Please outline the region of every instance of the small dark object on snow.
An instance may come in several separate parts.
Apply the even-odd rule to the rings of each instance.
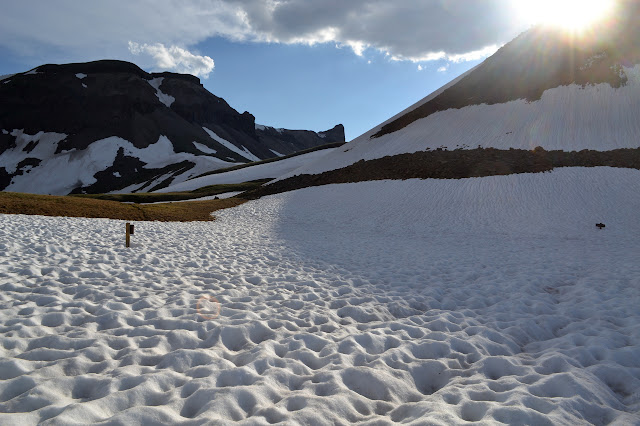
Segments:
[[[596,226],[597,228],[601,229],[605,228],[606,225],[602,223],[597,223]]]
[[[214,200],[219,200],[219,198],[220,197],[216,196],[215,195]]]
[[[132,224],[130,224],[129,227],[130,234],[133,235],[134,233],[134,225]]]

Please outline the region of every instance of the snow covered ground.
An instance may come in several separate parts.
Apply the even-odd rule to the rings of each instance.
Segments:
[[[175,99],[173,96],[163,93],[160,88],[164,79],[163,77],[159,78],[155,78],[147,81],[156,91],[156,95],[161,103],[165,105],[170,108]]]
[[[251,161],[260,161],[261,159],[252,153],[245,147],[240,148],[236,146],[232,143],[224,139],[211,130],[205,127],[202,127],[210,137],[221,144],[228,149]]]
[[[39,132],[34,135],[25,134],[22,130],[16,129],[10,132],[6,130],[1,131],[17,137],[15,147],[7,150],[0,154],[0,167],[5,167],[8,173],[14,173],[18,164],[28,158],[42,160],[37,167],[27,166],[22,169],[24,174],[13,177],[10,184],[3,190],[7,191],[57,195],[66,195],[79,185],[90,185],[96,182],[95,174],[113,165],[119,149],[123,147],[125,155],[136,157],[146,163],[146,168],[160,168],[173,163],[187,160],[196,164],[192,169],[175,177],[174,181],[181,181],[214,169],[228,167],[234,164],[214,157],[193,155],[188,153],[176,153],[172,144],[166,136],[160,136],[159,141],[143,149],[137,148],[128,141],[117,137],[111,137],[92,143],[87,149],[79,151],[74,150],[57,153],[58,143],[65,139],[67,134]],[[114,192],[123,193],[134,192],[147,183],[142,182]],[[171,172],[158,178],[151,187],[171,177],[175,173]],[[36,147],[29,148],[32,143]]]
[[[628,79],[627,85],[619,88],[613,88],[608,84],[600,84],[583,87],[575,84],[546,90],[539,101],[530,102],[523,99],[495,105],[483,104],[441,111],[416,121],[398,131],[371,139],[384,125],[425,103],[464,76],[460,77],[411,107],[340,148],[330,155],[281,177],[281,179],[300,174],[316,174],[345,167],[358,161],[375,159],[387,156],[439,148],[454,149],[494,148],[501,149],[513,148],[530,150],[540,146],[548,150],[579,151],[585,149],[603,151],[621,148],[639,148],[640,144],[637,136],[640,132],[640,122],[637,118],[638,105],[640,101],[640,65],[623,69]]]
[[[335,150],[335,148],[329,148],[308,153],[268,163],[259,164],[227,172],[214,174],[193,179],[178,183],[154,192],[173,192],[190,191],[210,185],[240,183],[249,181],[262,179],[275,178],[323,157]]]
[[[324,186],[271,196],[219,213],[218,221],[206,223],[137,223],[132,249],[124,249],[124,223],[110,220],[0,215],[0,424],[227,424],[234,420],[247,424],[388,424],[462,424],[468,421],[515,424],[640,424],[640,220],[640,171],[608,168],[575,168],[543,173],[456,180],[390,181]],[[602,231],[593,226],[602,221],[608,226]]]

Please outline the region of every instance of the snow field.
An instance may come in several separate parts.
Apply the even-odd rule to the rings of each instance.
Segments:
[[[228,149],[236,153],[245,158],[249,161],[261,161],[261,159],[253,154],[248,149],[243,146],[240,148],[236,146],[232,143],[221,137],[211,130],[205,127],[202,127],[205,131],[211,138],[219,143]]]
[[[147,168],[160,168],[172,163],[187,160],[196,164],[192,169],[175,177],[173,182],[179,182],[211,170],[230,166],[232,163],[204,155],[198,156],[187,153],[175,153],[171,141],[162,135],[157,142],[142,149],[137,148],[130,142],[118,137],[111,137],[94,142],[87,149],[66,151],[56,154],[58,143],[67,138],[66,134],[39,132],[34,135],[25,134],[22,130],[14,129],[10,134],[16,137],[16,147],[5,151],[0,156],[0,167],[6,168],[8,173],[14,173],[18,164],[28,158],[42,160],[37,167],[26,166],[22,169],[24,173],[13,177],[10,184],[3,190],[9,191],[56,195],[66,195],[79,185],[90,185],[96,182],[95,174],[113,165],[119,149],[124,148],[125,155],[133,156],[146,163]],[[146,183],[132,185],[116,192],[128,193],[137,190]],[[158,178],[151,187],[171,177],[174,173],[169,173]]]
[[[193,141],[195,142],[192,142],[196,149],[206,154],[215,154],[217,151],[206,146],[206,145]]]
[[[125,250],[122,221],[0,215],[0,414],[0,424],[147,423],[338,424],[463,424],[472,420],[487,424],[638,424],[640,420],[640,266],[638,262],[640,171],[608,168],[554,170],[550,173],[455,180],[419,180],[368,182],[311,188],[264,198],[218,214],[218,221],[207,223],[137,223],[132,249]],[[218,318],[207,321],[195,308],[202,296],[216,297],[222,309]],[[601,220],[608,226],[600,232],[594,225]]]
[[[211,185],[222,184],[240,183],[262,179],[275,178],[325,156],[334,150],[334,148],[329,148],[308,153],[284,159],[262,164],[258,164],[240,169],[195,178],[166,187],[154,192],[176,192],[189,191]]]
[[[360,160],[369,160],[395,155],[441,148],[450,150],[484,148],[508,149],[512,148],[530,150],[540,146],[547,150],[579,151],[585,149],[604,151],[622,148],[639,148],[640,144],[637,136],[640,132],[640,123],[637,119],[637,112],[640,101],[640,65],[623,69],[628,78],[627,85],[616,89],[605,83],[585,87],[574,85],[559,87],[545,91],[539,101],[530,102],[522,99],[501,104],[488,105],[484,104],[442,111],[416,121],[402,129],[378,138],[370,139],[382,126],[378,126],[324,158],[278,178],[282,179],[299,174],[316,174],[345,167]],[[407,112],[433,98],[433,94],[405,111]]]
[[[156,91],[156,95],[161,103],[170,108],[175,99],[173,96],[163,93],[160,88],[164,79],[163,77],[155,78],[147,81]]]

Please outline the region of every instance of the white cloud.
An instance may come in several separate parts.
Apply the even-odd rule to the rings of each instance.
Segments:
[[[378,50],[395,61],[411,61],[416,63],[443,59],[457,62],[475,60],[488,56],[531,24],[518,12],[521,8],[512,0],[468,0],[462,1],[446,0],[404,0],[400,2],[390,2],[386,0],[312,0],[263,1],[259,0],[234,0],[245,12],[245,21],[251,29],[249,37],[273,42],[314,44],[329,41],[335,42],[337,46],[350,46],[357,56],[363,56],[367,49]]]
[[[424,68],[423,69],[422,65],[419,64],[417,68],[419,70],[417,71],[422,71]]]
[[[146,44],[141,44],[130,41],[128,43],[129,51],[135,55],[146,54],[151,56],[155,61],[157,68],[162,71],[172,71],[180,73],[186,73],[205,78],[206,79],[213,70],[215,66],[214,61],[211,57],[195,55],[187,50],[176,46],[165,47],[162,43],[157,43],[152,45]]]
[[[461,54],[455,55],[450,55],[446,58],[450,61],[456,63],[469,61],[478,60],[492,55],[501,47],[497,45],[491,45],[479,50],[469,52]]]
[[[76,0],[22,0],[4,4],[0,20],[0,45],[19,54],[42,58],[56,51],[64,58],[100,59],[105,57],[128,59],[132,54],[126,49],[129,39],[148,47],[145,51],[157,61],[186,57],[175,48],[184,50],[212,37],[220,36],[234,41],[300,44],[334,43],[338,46],[349,46],[356,55],[363,56],[369,48],[381,52],[393,60],[420,62],[438,60],[462,61],[482,58],[531,25],[515,3],[528,0],[405,0],[399,1],[375,0],[113,0],[106,2],[85,2],[81,8]],[[208,65],[203,64],[194,67],[205,74]],[[193,65],[194,59],[181,59]]]
[[[437,71],[442,73],[446,72],[449,68],[449,67],[448,63],[447,65],[442,66],[437,69]]]
[[[369,46],[365,43],[360,41],[353,41],[349,40],[344,43],[346,45],[350,47],[356,55],[362,57],[364,53],[364,52],[368,47]]]

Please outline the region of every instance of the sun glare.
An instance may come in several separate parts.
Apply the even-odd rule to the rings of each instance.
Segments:
[[[519,1],[522,8],[521,12],[525,15],[526,19],[530,20],[536,24],[550,25],[559,27],[568,30],[578,32],[585,30],[591,25],[605,19],[609,15],[613,8],[614,0],[533,0],[531,1]]]

